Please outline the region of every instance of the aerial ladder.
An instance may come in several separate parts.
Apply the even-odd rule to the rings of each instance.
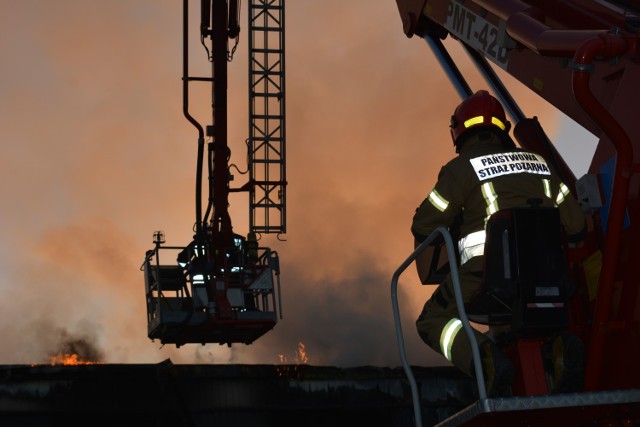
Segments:
[[[183,0],[183,114],[197,134],[197,152],[195,194],[195,217],[193,241],[184,246],[166,246],[164,232],[154,232],[154,248],[147,252],[141,269],[144,273],[149,339],[179,346],[190,343],[250,344],[273,328],[281,316],[279,261],[277,252],[259,245],[260,236],[274,232],[279,237],[286,233],[286,224],[284,0],[250,0],[248,5],[249,51],[249,123],[246,150],[248,181],[237,187],[230,186],[234,182],[233,169],[243,174],[238,167],[229,163],[231,155],[227,132],[227,100],[228,62],[233,58],[240,35],[240,0],[201,0],[199,30],[203,52],[211,64],[211,77],[192,76],[189,72],[189,1]],[[247,194],[249,201],[249,229],[246,236],[234,232],[229,211],[229,195],[236,192]],[[211,93],[212,114],[210,125],[204,126],[191,113],[189,94],[193,83]],[[206,209],[203,209],[203,189],[208,187]]]
[[[519,371],[511,398],[489,398],[478,379],[478,401],[460,413],[442,421],[439,425],[540,425],[555,422],[559,425],[614,425],[627,426],[640,424],[640,280],[636,270],[640,257],[640,181],[639,177],[640,129],[637,101],[640,97],[640,68],[638,64],[638,40],[640,36],[640,1],[629,0],[396,0],[405,36],[425,39],[461,99],[474,93],[442,41],[448,38],[458,41],[515,123],[514,136],[523,148],[539,153],[551,162],[563,180],[577,196],[587,215],[588,233],[583,245],[564,247],[569,281],[563,327],[580,338],[586,347],[584,389],[576,393],[551,394],[548,375],[543,368],[540,346],[516,344],[517,351],[510,353]],[[527,118],[495,71],[497,66],[600,139],[587,174],[577,179],[548,138],[536,118]],[[393,311],[398,311],[396,290],[398,276],[417,258],[420,278],[444,271],[458,274],[449,230],[438,230],[436,234],[417,249],[397,271],[392,282]],[[396,319],[401,357],[413,391],[416,425],[421,423],[419,388],[406,361],[401,325]],[[438,239],[446,244],[430,253],[441,252],[445,258],[421,257],[421,252]],[[469,318],[464,312],[470,308],[458,303],[467,330]],[[514,320],[525,309],[512,309]],[[478,372],[477,348],[474,352]]]

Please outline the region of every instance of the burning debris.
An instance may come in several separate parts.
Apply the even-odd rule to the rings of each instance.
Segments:
[[[87,333],[71,333],[63,328],[57,328],[51,336],[55,337],[55,341],[51,342],[47,351],[49,364],[54,365],[85,365],[102,363],[104,357],[103,353],[93,341],[91,336]]]
[[[86,360],[81,359],[78,354],[64,354],[60,353],[60,354],[54,356],[50,356],[49,359],[51,365],[88,365],[101,363],[102,362],[97,362]]]
[[[292,363],[297,365],[304,364],[308,364],[308,357],[304,343],[298,342],[296,351],[292,358]],[[285,365],[288,361],[288,359],[284,354],[279,354],[278,357],[280,363]]]
[[[305,345],[301,342],[299,342],[297,348],[297,352],[295,360],[297,364],[308,364],[308,357],[306,352]]]
[[[296,351],[292,358],[292,364],[288,364],[288,360],[286,356],[282,354],[278,354],[278,358],[280,365],[276,366],[277,371],[279,376],[291,376],[300,379],[299,365],[308,365],[309,358],[308,357],[305,346],[302,342],[298,342]]]

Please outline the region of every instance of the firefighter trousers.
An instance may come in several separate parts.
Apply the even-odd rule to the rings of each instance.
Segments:
[[[474,376],[471,347],[470,342],[459,318],[451,277],[449,274],[445,281],[439,285],[431,297],[425,304],[421,313],[416,322],[418,332],[423,341],[433,349],[443,355],[456,367],[470,376]],[[481,283],[482,257],[476,257],[471,259],[460,268],[459,272],[462,294],[465,304],[474,294]],[[487,336],[474,329],[479,346],[490,340]]]

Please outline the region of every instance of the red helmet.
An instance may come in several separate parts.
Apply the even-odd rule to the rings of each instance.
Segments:
[[[451,118],[451,134],[455,146],[459,138],[471,128],[477,126],[494,126],[503,131],[509,131],[511,124],[506,120],[506,116],[503,108],[499,101],[485,90],[479,90],[459,104]]]

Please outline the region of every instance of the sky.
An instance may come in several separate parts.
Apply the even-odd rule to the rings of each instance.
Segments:
[[[309,364],[345,366],[400,366],[389,294],[392,274],[410,253],[414,244],[409,229],[413,212],[432,188],[441,166],[455,155],[448,130],[449,118],[459,99],[423,40],[406,38],[394,0],[297,0],[286,2],[287,208],[286,243],[267,235],[261,242],[280,254],[284,320],[252,345],[164,346],[147,338],[144,281],[139,268],[157,230],[164,230],[169,245],[186,245],[192,238],[197,134],[182,114],[182,2],[177,0],[22,0],[0,0],[0,197],[2,201],[0,229],[0,364],[47,363],[48,357],[80,341],[90,344],[93,357],[105,363],[158,363],[169,358],[175,363],[276,363],[296,360],[299,342],[304,344]],[[232,163],[244,165],[244,140],[248,137],[246,28],[242,30],[236,57],[229,65],[229,141]],[[400,305],[409,362],[420,366],[446,363],[420,341],[413,323],[434,287],[421,286],[411,268],[400,279]],[[507,84],[526,115],[536,115],[563,153],[590,138],[526,88],[507,78]],[[233,197],[230,209],[235,233],[247,234],[248,200]],[[211,116],[208,86],[191,92],[193,114],[204,123]],[[485,88],[475,70],[455,44],[448,43],[473,89]],[[192,75],[209,73],[205,55],[192,31]],[[579,177],[589,167],[589,149],[583,157],[566,158]],[[196,32],[197,8],[192,0],[193,28]]]

